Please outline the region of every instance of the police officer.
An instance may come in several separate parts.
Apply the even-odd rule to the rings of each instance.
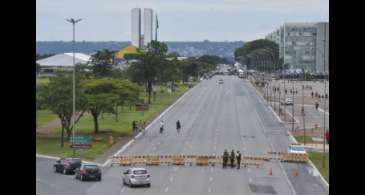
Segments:
[[[231,168],[235,168],[234,167],[235,153],[233,149],[231,152],[230,158],[230,162]]]
[[[181,124],[179,120],[177,120],[176,125],[177,133],[180,133],[181,128]]]
[[[241,157],[241,155],[239,151],[237,149],[237,154],[236,158],[237,162],[237,169],[240,169]]]
[[[227,149],[226,148],[223,154],[223,168],[226,168],[229,156]]]
[[[316,102],[315,105],[316,110],[318,110],[319,104],[320,103]]]

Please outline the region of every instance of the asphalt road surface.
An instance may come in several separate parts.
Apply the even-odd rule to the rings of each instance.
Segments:
[[[159,134],[159,121],[149,128],[146,135],[139,138],[122,154],[222,154],[224,149],[233,150],[240,150],[243,155],[247,154],[260,155],[270,150],[284,151],[290,143],[286,128],[279,123],[263,98],[258,96],[254,88],[248,81],[240,79],[235,76],[216,76],[211,79],[203,81],[193,88],[170,110],[162,117],[165,122],[165,129],[163,134]],[[128,167],[110,166],[103,168],[103,177],[101,182],[82,182],[75,180],[73,176],[66,176],[52,172],[52,166],[53,160],[46,160],[37,158],[37,194],[41,195],[50,194],[100,195],[139,194],[174,194],[178,195],[189,194],[195,195],[202,194],[215,194],[219,195],[226,194],[251,194],[306,195],[329,194],[328,189],[311,169],[309,165],[303,165],[275,162],[265,162],[261,168],[254,167],[237,169],[224,169],[219,166],[211,167],[185,167],[169,166],[147,167],[151,174],[152,184],[150,188],[131,188],[122,186],[122,173]],[[182,125],[181,133],[177,134],[175,127],[175,122],[179,119]],[[295,169],[299,170],[299,176],[292,175]],[[220,77],[224,80],[224,84],[217,84]],[[272,176],[268,175],[270,167],[272,171]]]

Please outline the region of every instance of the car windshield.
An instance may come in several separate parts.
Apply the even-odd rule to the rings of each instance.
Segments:
[[[133,174],[147,174],[147,171],[145,170],[135,170],[134,169]]]
[[[97,169],[99,168],[95,165],[84,165],[84,168],[87,169]]]

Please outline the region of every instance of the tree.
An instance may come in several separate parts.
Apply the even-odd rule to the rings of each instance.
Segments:
[[[41,67],[39,63],[36,63],[36,74],[39,74],[41,69]]]
[[[102,79],[84,80],[82,83],[83,91],[85,95],[88,110],[89,110],[93,118],[94,124],[94,133],[97,134],[99,133],[99,124],[98,119],[101,113],[109,112],[110,113],[115,113],[115,106],[118,104],[120,92],[121,87],[120,86],[118,80],[110,78],[100,78]]]
[[[170,53],[166,55],[169,57],[177,57],[175,58],[180,57],[180,54],[177,52],[170,52]]]
[[[248,68],[252,68],[258,70],[263,70],[264,68],[263,62],[265,61],[268,69],[275,70],[281,69],[281,61],[279,58],[279,46],[274,42],[269,40],[263,39],[258,39],[247,43],[241,47],[236,49],[234,53],[235,57],[235,60],[239,62],[248,66]]]
[[[91,57],[92,70],[94,77],[99,78],[103,77],[107,77],[111,75],[113,71],[113,58],[114,52],[110,51],[107,49],[103,49],[98,51]]]
[[[61,147],[65,146],[64,145],[64,131],[66,130],[68,140],[70,138],[72,130],[74,127],[72,123],[73,105],[72,90],[73,92],[72,76],[71,74],[63,73],[58,73],[55,77],[51,77],[49,84],[37,89],[37,95],[39,102],[37,105],[38,109],[41,105],[43,109],[45,108],[50,110],[58,116],[61,122]],[[75,98],[76,102],[76,108],[75,125],[83,115],[86,110],[86,105],[85,99],[80,89],[80,79],[76,76],[75,85],[75,90],[76,94]]]
[[[148,93],[148,104],[152,103],[151,102],[152,84],[166,80],[167,76],[166,69],[167,71],[168,61],[166,60],[167,46],[164,42],[152,41],[147,46],[145,51],[143,51],[139,54],[137,58],[137,62],[132,63],[128,70],[128,74],[132,81],[142,84],[144,84]]]

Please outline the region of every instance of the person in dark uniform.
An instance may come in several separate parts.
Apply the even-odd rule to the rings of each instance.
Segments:
[[[320,103],[316,102],[315,105],[316,110],[318,110],[319,104]]]
[[[132,126],[133,134],[136,130],[136,121],[133,121],[132,124]]]
[[[225,148],[225,150],[223,154],[223,168],[226,168],[229,156],[228,152]]]
[[[231,168],[235,168],[234,167],[235,153],[233,149],[231,152],[230,158],[230,162]]]
[[[180,133],[181,128],[181,124],[179,120],[177,120],[176,125],[177,133]]]
[[[237,154],[236,158],[237,162],[237,169],[240,169],[241,157],[241,155],[239,151],[237,149]]]
[[[312,90],[311,95],[313,99],[314,94]]]

